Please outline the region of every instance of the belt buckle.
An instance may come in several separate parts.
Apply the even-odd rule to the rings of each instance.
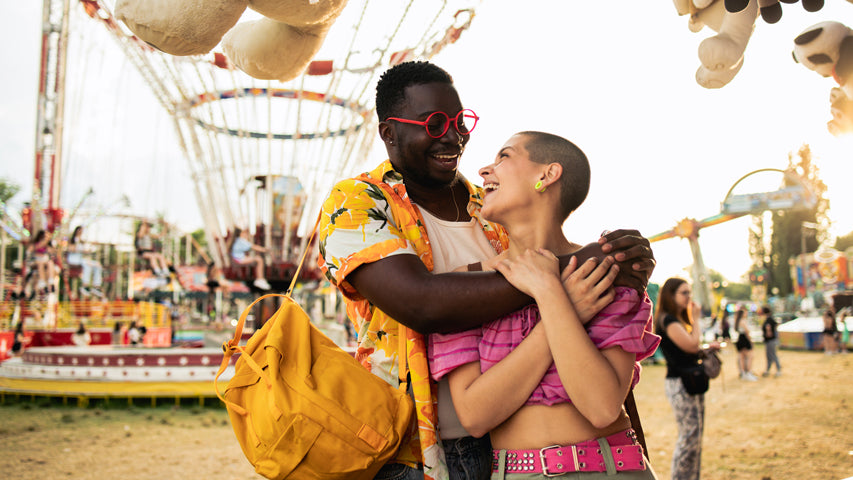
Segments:
[[[540,449],[539,454],[543,475],[547,477],[555,477],[561,475],[567,472],[551,473],[548,470],[545,453],[546,451],[554,449],[565,448],[565,447],[558,445],[553,445]],[[575,471],[580,471],[579,462],[577,454],[577,447],[574,445],[570,445]]]

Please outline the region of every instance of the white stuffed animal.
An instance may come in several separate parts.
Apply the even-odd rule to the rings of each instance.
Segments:
[[[828,124],[829,131],[834,135],[853,132],[853,30],[838,22],[829,21],[817,23],[808,28],[794,39],[793,59],[824,77],[833,77],[839,86],[831,89],[830,95],[831,111],[833,118]]]
[[[707,38],[701,42],[698,51],[701,64],[696,73],[696,80],[702,86],[710,89],[723,87],[730,82],[742,67],[745,50],[753,31],[758,14],[757,0],[750,0],[746,8],[736,13],[729,12],[725,9],[724,0],[673,0],[679,15],[690,15],[688,27],[691,31],[698,32],[706,25],[719,34]]]
[[[131,31],[144,41],[167,53],[180,56],[206,54],[222,41],[224,51],[233,64],[250,75],[259,79],[287,81],[293,79],[303,72],[322,45],[328,31],[345,6],[348,0],[117,0],[115,8],[116,17],[124,22]],[[247,6],[265,16],[259,20],[237,24]]]
[[[833,136],[837,136],[849,133],[853,133],[853,101],[839,87],[833,87],[830,92],[830,111],[833,119],[826,123],[829,131]]]

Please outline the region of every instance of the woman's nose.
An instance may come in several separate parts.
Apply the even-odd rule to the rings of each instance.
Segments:
[[[488,165],[479,169],[478,174],[485,179],[487,176],[491,174],[492,169],[492,165]]]

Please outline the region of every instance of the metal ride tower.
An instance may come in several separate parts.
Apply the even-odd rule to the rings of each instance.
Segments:
[[[31,233],[44,229],[52,231],[61,223],[63,212],[59,206],[63,124],[65,94],[64,90],[69,26],[69,14],[70,0],[44,0],[43,10],[40,66],[37,105],[35,159],[34,180],[31,207],[23,212],[24,227]]]

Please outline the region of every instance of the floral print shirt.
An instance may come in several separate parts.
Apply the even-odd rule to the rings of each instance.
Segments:
[[[429,270],[433,269],[432,253],[421,213],[408,197],[402,175],[394,170],[391,162],[387,160],[373,170],[336,184],[323,205],[318,229],[320,254],[318,263],[325,275],[344,295],[349,319],[355,324],[359,341],[356,358],[366,368],[393,386],[399,388],[407,366],[415,402],[416,422],[411,431],[410,441],[403,446],[394,461],[415,466],[422,463],[427,480],[445,480],[448,476],[443,453],[437,434],[436,384],[430,380],[424,336],[397,322],[360,295],[347,280],[347,275],[361,265],[399,254],[416,254]],[[508,246],[508,238],[503,227],[484,221],[480,215],[483,190],[464,180],[470,194],[467,211],[481,226],[492,247],[498,254]],[[404,369],[400,371],[399,355],[404,355]]]

